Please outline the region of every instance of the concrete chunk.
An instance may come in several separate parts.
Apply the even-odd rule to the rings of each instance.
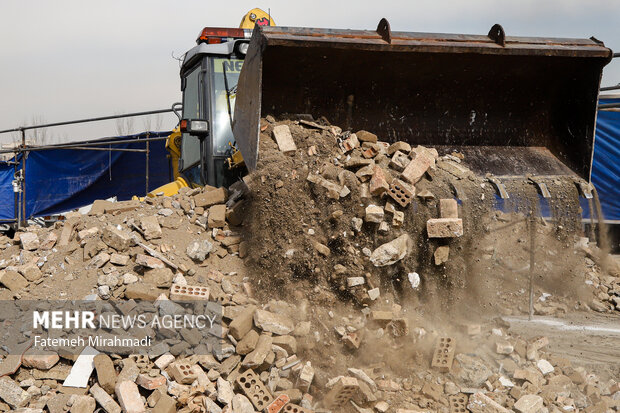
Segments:
[[[20,291],[28,286],[28,281],[17,272],[8,270],[2,270],[0,273],[0,283],[10,290],[15,293]]]
[[[96,406],[96,402],[94,398],[87,395],[71,395],[72,403],[71,407],[69,411],[71,413],[93,413]]]
[[[256,345],[255,349],[251,352],[247,354],[242,363],[243,368],[254,368],[258,367],[262,365],[271,349],[273,341],[272,337],[263,333],[259,338]]]
[[[209,208],[208,223],[208,228],[221,228],[225,226],[226,212],[226,206],[222,204],[217,204],[219,205],[214,205]]]
[[[232,404],[232,413],[254,413],[255,411],[253,406],[249,399],[243,395],[237,394],[233,397]]]
[[[121,413],[121,408],[111,396],[96,383],[90,388],[89,392],[100,406],[108,413]]]
[[[144,267],[155,269],[160,268],[165,268],[165,264],[159,259],[148,255],[142,254],[137,254],[136,257],[135,263]]]
[[[543,375],[546,375],[554,371],[554,367],[548,361],[544,359],[540,359],[537,363],[537,366]]]
[[[253,327],[253,319],[256,308],[255,306],[249,306],[237,315],[232,321],[229,326],[229,331],[232,336],[237,340],[241,340]]]
[[[1,378],[0,379],[0,399],[2,400],[15,409],[27,405],[31,398],[31,395],[22,389],[17,382],[6,376]]]
[[[201,240],[199,241],[194,241],[189,244],[186,250],[188,257],[195,261],[201,262],[204,261],[213,248],[213,244],[207,240]]]
[[[104,212],[108,214],[114,214],[118,213],[131,211],[136,209],[140,207],[140,200],[128,200],[126,201],[115,202],[103,201],[105,203],[103,206]],[[97,202],[96,200],[93,208],[94,209]],[[92,209],[88,214],[92,215]]]
[[[391,265],[403,259],[409,252],[412,241],[408,234],[404,234],[399,237],[391,241],[380,246],[371,253],[370,260],[374,266],[381,267]]]
[[[535,413],[539,411],[539,410],[543,408],[543,398],[539,396],[531,394],[528,394],[521,397],[514,405],[515,411],[522,413]]]
[[[31,251],[35,250],[39,248],[40,242],[36,233],[32,232],[19,233],[19,238],[21,245],[22,249],[26,250]]]
[[[236,349],[237,354],[242,355],[246,355],[252,352],[256,347],[259,338],[259,334],[254,330],[250,330],[237,344]]]
[[[294,322],[287,316],[270,312],[265,310],[257,309],[254,314],[253,318],[255,325],[265,331],[280,335],[286,335],[290,333],[294,330]]]
[[[363,130],[358,131],[354,134],[356,135],[358,140],[362,142],[365,142],[376,143],[378,139],[377,135],[374,134],[370,132]]]
[[[470,412],[475,413],[509,413],[510,411],[499,404],[492,399],[481,392],[478,392],[473,395],[470,398],[467,408]]]
[[[331,251],[329,247],[317,241],[316,240],[313,244],[314,247],[316,251],[320,254],[324,256],[329,256],[331,255]]]
[[[140,222],[143,233],[146,240],[161,238],[162,234],[162,230],[160,225],[156,216],[152,215],[152,216],[143,217]]]
[[[194,200],[196,207],[207,208],[217,204],[222,204],[226,202],[227,198],[227,192],[225,188],[219,188],[208,191],[202,192],[194,196]]]
[[[132,245],[134,241],[130,232],[111,225],[109,225],[104,229],[102,238],[105,243],[112,248],[119,252],[124,251]]]
[[[364,218],[366,222],[377,223],[381,223],[384,218],[384,211],[383,207],[371,204],[366,207],[365,212],[365,218]]]
[[[174,413],[177,411],[176,404],[176,400],[168,395],[166,394],[162,394],[152,410],[153,413]],[[216,411],[216,410],[211,409],[207,412]]]
[[[450,247],[446,245],[444,246],[438,246],[434,253],[434,257],[435,265],[441,265],[448,261],[450,248],[448,248]]]

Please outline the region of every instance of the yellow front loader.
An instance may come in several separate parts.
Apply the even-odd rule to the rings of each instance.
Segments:
[[[603,67],[611,60],[612,51],[596,39],[561,39],[506,36],[501,25],[494,25],[487,35],[437,34],[391,31],[388,21],[382,18],[376,30],[354,30],[278,27],[267,13],[254,9],[244,17],[239,29],[205,28],[199,35],[196,46],[186,53],[181,70],[183,107],[177,181],[153,192],[175,193],[182,186],[228,186],[257,166],[260,117],[265,115],[312,114],[354,131],[364,129],[372,131],[388,142],[400,141],[434,147],[441,153],[460,152],[467,158],[469,167],[477,174],[489,177],[499,188],[502,180],[522,180],[542,186],[560,175],[589,183],[593,150],[595,117],[599,85]],[[173,148],[179,153],[178,145],[168,144],[174,159]]]
[[[253,9],[243,16],[239,29],[206,27],[200,32],[196,41],[197,45],[186,53],[181,69],[181,89],[183,93],[183,107],[180,124],[167,139],[166,144],[173,170],[175,180],[152,191],[147,195],[152,197],[161,194],[168,196],[174,195],[183,187],[192,187],[208,185],[217,186],[226,186],[231,184],[247,171],[240,152],[236,147],[231,128],[236,96],[237,83],[244,61],[252,31],[257,26],[272,26],[276,24],[269,14],[259,9]],[[203,129],[195,129],[195,125],[204,125]]]

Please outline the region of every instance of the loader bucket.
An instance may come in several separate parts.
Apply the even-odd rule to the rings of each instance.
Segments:
[[[487,35],[440,34],[392,32],[384,18],[376,31],[275,27],[255,27],[240,78],[234,117],[234,135],[249,169],[253,170],[257,164],[260,116],[309,113],[315,117],[324,116],[332,123],[355,131],[363,129],[373,132],[383,141],[401,141],[463,152],[473,172],[498,176],[544,175],[576,175],[589,181],[593,150],[595,119],[598,91],[603,67],[611,60],[612,51],[595,39],[555,39],[505,36],[502,27],[496,24]]]

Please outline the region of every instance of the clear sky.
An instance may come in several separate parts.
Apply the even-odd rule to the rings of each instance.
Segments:
[[[49,122],[170,107],[173,102],[180,101],[179,63],[172,56],[179,56],[193,46],[197,34],[205,26],[237,27],[243,15],[253,7],[269,8],[277,25],[318,27],[374,29],[381,17],[387,17],[394,31],[411,31],[486,34],[494,23],[501,23],[508,35],[597,38],[613,49],[620,51],[620,0],[479,0],[461,1],[455,0],[309,1],[273,0],[216,2],[208,0],[111,0],[101,1],[67,0],[1,0],[0,5],[0,94],[0,130],[35,121]],[[46,133],[53,142],[115,135],[119,125],[114,122],[81,127],[49,129]],[[135,119],[132,130],[136,132],[146,129],[168,130],[176,125],[176,117],[171,115],[148,120]],[[605,68],[603,86],[620,84],[620,57]],[[11,141],[11,136],[0,136],[0,142]]]

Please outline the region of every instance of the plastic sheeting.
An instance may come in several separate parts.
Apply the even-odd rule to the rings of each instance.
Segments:
[[[118,200],[126,200],[135,195],[144,196],[146,188],[146,152],[133,152],[63,149],[51,149],[30,152],[26,160],[26,217],[30,218],[49,215],[67,211],[90,204],[96,200],[116,196]],[[149,191],[171,181],[173,176],[165,148],[165,140],[149,142]],[[17,158],[19,165],[0,163],[0,221],[14,221],[18,212],[12,186],[15,168],[21,168],[21,155]],[[110,146],[99,146],[99,148],[132,149],[146,149],[146,141],[117,144]],[[147,133],[115,138],[113,140],[129,140],[146,137]],[[167,137],[171,132],[150,132],[149,137]]]
[[[591,182],[597,189],[599,196],[603,213],[605,220],[620,221],[620,112],[605,110],[599,110],[597,116],[596,131],[596,135]],[[611,99],[600,99],[598,104],[613,103],[620,103],[620,98],[615,98]],[[585,208],[585,215],[589,216]]]

